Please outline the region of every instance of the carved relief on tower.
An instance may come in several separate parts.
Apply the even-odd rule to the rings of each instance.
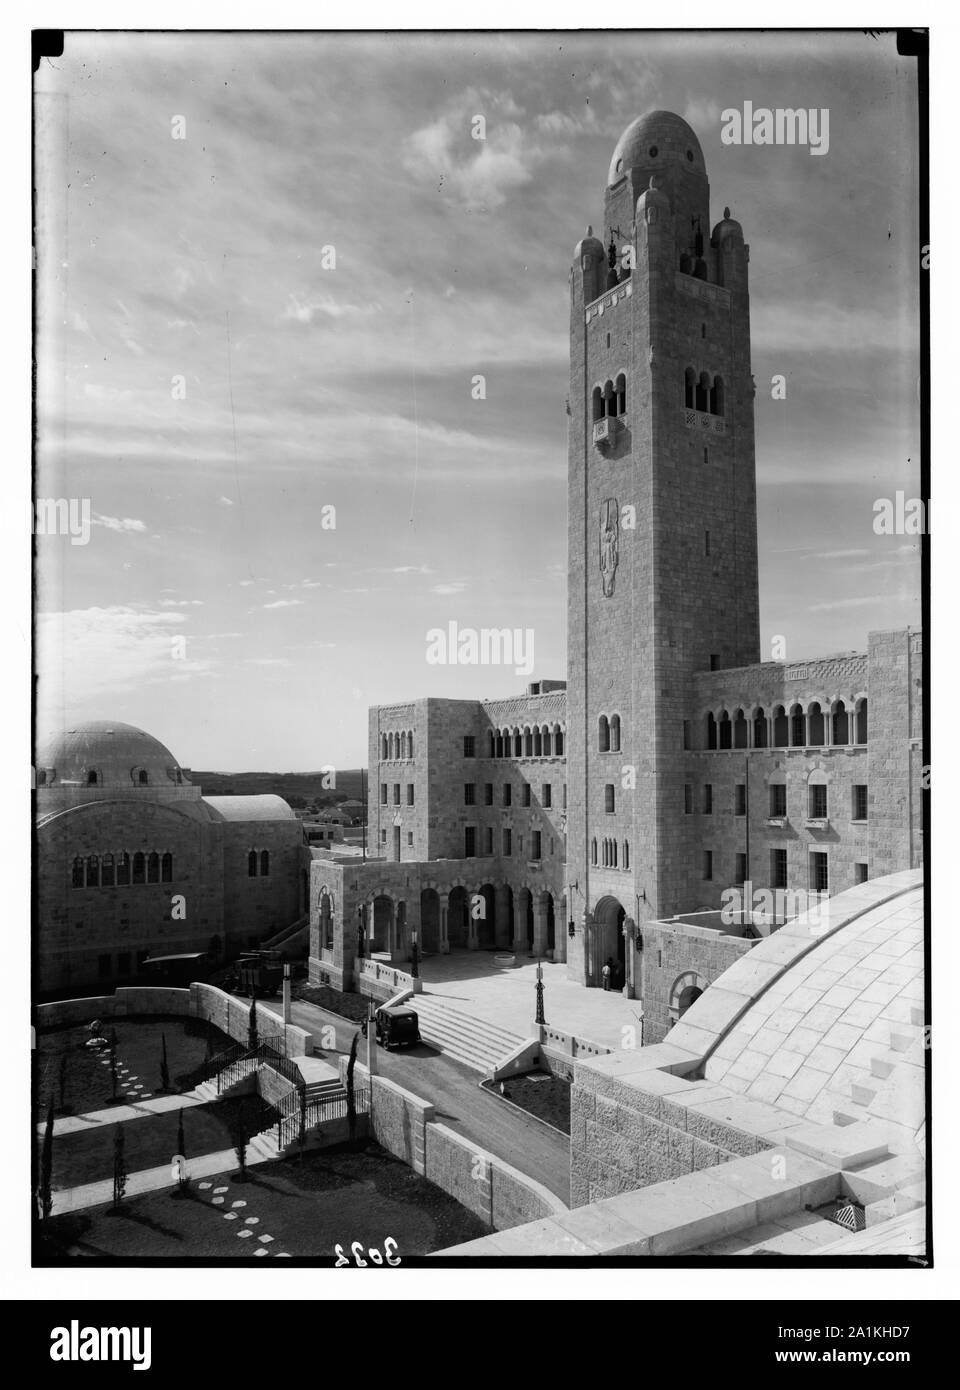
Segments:
[[[619,505],[616,498],[608,498],[601,502],[599,532],[599,559],[603,591],[604,596],[609,598],[614,594],[616,572],[619,560]]]

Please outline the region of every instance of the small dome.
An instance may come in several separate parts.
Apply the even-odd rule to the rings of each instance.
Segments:
[[[608,176],[608,185],[612,185],[634,168],[672,164],[702,174],[706,172],[703,154],[697,137],[686,121],[674,113],[663,111],[653,111],[633,121],[622,134],[613,153]]]
[[[132,787],[167,787],[185,782],[176,759],[162,743],[141,729],[117,721],[90,721],[75,726],[48,739],[38,755],[38,769],[53,769],[55,776],[45,782],[48,787],[68,783],[128,789]]]
[[[711,245],[720,246],[725,238],[732,236],[741,241],[743,240],[743,232],[741,224],[730,216],[730,207],[724,207],[722,220],[717,223],[712,232]]]
[[[574,255],[575,260],[579,262],[584,254],[604,256],[605,252],[602,242],[593,235],[593,227],[588,225],[584,238],[577,245]]]
[[[648,187],[642,192],[637,201],[637,214],[639,219],[647,208],[654,206],[661,208],[669,213],[671,209],[670,199],[667,195],[657,184],[655,175],[651,175]]]

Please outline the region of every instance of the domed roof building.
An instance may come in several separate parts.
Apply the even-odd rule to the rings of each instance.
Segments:
[[[306,912],[309,856],[300,822],[284,800],[274,795],[205,797],[167,746],[146,731],[120,721],[96,720],[69,726],[41,742],[36,772],[37,992],[45,994],[130,983],[150,956],[203,952],[220,961],[287,928]]]
[[[703,175],[706,173],[704,157],[696,134],[684,119],[672,112],[656,110],[635,119],[624,131],[617,143],[611,159],[607,182],[610,187],[633,169],[659,167],[674,163]]]

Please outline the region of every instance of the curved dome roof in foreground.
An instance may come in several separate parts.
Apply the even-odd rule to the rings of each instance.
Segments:
[[[153,736],[134,726],[116,721],[99,720],[79,723],[49,738],[38,752],[38,786],[84,785],[128,789],[139,786],[168,787],[189,783],[171,751]]]

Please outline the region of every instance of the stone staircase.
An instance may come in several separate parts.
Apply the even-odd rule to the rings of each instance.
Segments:
[[[423,1040],[443,1053],[486,1076],[512,1051],[523,1044],[525,1038],[472,1016],[449,1004],[443,995],[422,993],[407,1001],[418,1013],[420,1032]]]

